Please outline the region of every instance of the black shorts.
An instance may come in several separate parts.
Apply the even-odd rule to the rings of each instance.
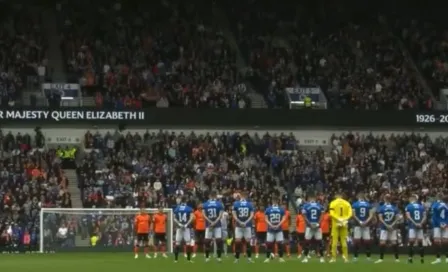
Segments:
[[[157,243],[165,243],[166,241],[166,234],[164,233],[155,233],[154,236],[154,242]]]
[[[142,242],[148,242],[149,240],[149,234],[147,233],[141,234],[143,233],[139,233],[138,235],[137,233],[137,241]]]
[[[296,232],[296,236],[297,242],[301,242],[305,240],[305,233],[302,233]]]
[[[268,232],[256,232],[256,237],[259,243],[264,243],[266,241],[267,233]]]
[[[323,241],[328,241],[330,236],[330,234],[328,233],[323,233],[322,236]]]
[[[196,241],[203,242],[205,239],[205,230],[196,230],[195,233],[195,237]]]
[[[289,240],[290,234],[291,233],[287,230],[283,230],[283,236],[284,240]]]

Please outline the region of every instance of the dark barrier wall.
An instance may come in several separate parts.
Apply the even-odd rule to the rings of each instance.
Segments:
[[[116,125],[120,123],[135,126],[196,126],[219,127],[296,127],[352,127],[413,128],[418,127],[433,128],[441,128],[448,127],[448,112],[430,112],[432,113],[409,111],[357,111],[335,110],[283,110],[261,109],[234,110],[222,109],[194,109],[172,108],[166,109],[154,108],[137,111],[105,111],[90,109],[63,108],[56,110],[23,109],[19,110],[0,110],[0,119],[1,125],[62,125],[70,124],[91,125]]]

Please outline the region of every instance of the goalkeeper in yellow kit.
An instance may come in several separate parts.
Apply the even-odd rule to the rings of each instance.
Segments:
[[[330,262],[335,262],[336,260],[338,242],[340,242],[343,258],[345,262],[348,262],[348,249],[347,245],[348,229],[348,222],[352,215],[352,208],[349,202],[343,199],[341,194],[336,194],[334,200],[330,204],[329,210],[330,212],[330,217],[332,218],[331,243],[331,258]]]

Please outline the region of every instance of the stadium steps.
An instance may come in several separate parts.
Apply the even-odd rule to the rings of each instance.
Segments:
[[[247,68],[247,64],[242,57],[240,50],[235,38],[234,34],[230,31],[229,24],[227,16],[223,12],[218,6],[214,5],[213,8],[213,14],[214,18],[219,24],[222,28],[221,30],[224,36],[229,43],[230,47],[236,52],[236,60],[237,68],[238,66],[240,72],[245,72]]]
[[[64,171],[66,176],[69,181],[69,183],[68,190],[71,196],[72,203],[72,207],[75,208],[82,208],[81,194],[78,185],[76,170],[69,169],[65,169]]]
[[[71,196],[72,204],[72,208],[82,208],[81,194],[78,185],[76,170],[72,169],[64,168],[63,170],[69,182],[68,189]],[[51,135],[46,135],[46,148],[49,149],[53,148],[56,149],[60,146],[75,146],[78,150],[76,154],[75,163],[78,163],[79,157],[82,156],[84,147],[83,139],[75,137],[70,138],[70,142],[66,142],[63,144],[58,143],[54,138],[53,140]]]
[[[65,72],[66,69],[64,60],[60,45],[61,43],[61,38],[58,32],[58,26],[56,18],[55,13],[50,7],[44,11],[42,20],[43,24],[42,24],[46,32],[48,39],[48,51],[47,49],[48,64],[52,73],[52,78],[53,82],[59,83],[63,83],[67,82],[67,76]]]

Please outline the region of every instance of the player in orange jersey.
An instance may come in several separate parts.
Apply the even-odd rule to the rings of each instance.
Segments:
[[[329,214],[328,211],[323,214],[322,219],[320,225],[323,237],[322,241],[323,245],[322,246],[325,250],[326,254],[330,254],[329,253],[330,230],[331,218]],[[324,257],[326,256],[322,256],[320,257]]]
[[[304,216],[301,214],[297,214],[296,217],[296,237],[298,249],[298,258],[301,258],[302,254],[302,250],[303,248],[302,244],[305,240],[306,221],[305,220]]]
[[[134,224],[136,235],[135,243],[134,248],[135,258],[136,260],[139,256],[139,247],[144,247],[144,251],[146,258],[151,258],[149,254],[149,235],[151,224],[151,219],[150,215],[147,214],[144,208],[142,208],[139,214],[135,216]]]
[[[204,243],[205,239],[205,235],[206,223],[203,213],[203,209],[202,204],[197,205],[197,209],[194,213],[195,219],[194,225],[195,237],[195,241],[196,243],[194,248],[193,259],[196,255],[197,249],[200,246],[202,248],[203,252],[205,252]]]
[[[255,258],[259,258],[259,246],[261,245],[265,246],[267,233],[267,226],[265,218],[265,213],[264,215],[265,208],[264,206],[260,206],[254,216],[254,221],[256,234],[255,247]]]
[[[289,210],[287,206],[285,205],[283,205],[283,209],[285,210],[285,218],[286,218],[281,227],[283,232],[284,242],[285,250],[287,257],[290,257],[290,228],[291,218]]]
[[[153,216],[154,230],[154,245],[155,249],[154,258],[157,258],[157,252],[161,253],[164,258],[168,258],[165,252],[166,250],[166,229],[167,217],[163,210],[163,207],[159,207],[158,212]]]

